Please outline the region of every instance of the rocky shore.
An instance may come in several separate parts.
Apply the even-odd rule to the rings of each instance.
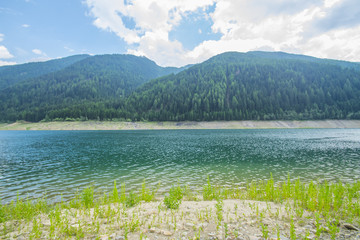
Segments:
[[[202,122],[127,122],[105,121],[79,121],[57,122],[44,122],[32,123],[21,121],[9,124],[0,124],[0,130],[145,130],[178,129],[280,129],[303,128],[360,128],[360,120],[320,120],[318,121],[224,121]]]

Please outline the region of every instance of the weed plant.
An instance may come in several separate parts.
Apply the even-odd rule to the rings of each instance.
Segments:
[[[138,205],[142,200],[147,202],[156,200],[158,188],[149,189],[144,181],[140,188],[136,191],[126,191],[125,184],[121,185],[119,192],[115,180],[113,188],[109,193],[97,193],[93,186],[88,186],[74,196],[70,201],[53,204],[49,203],[45,197],[34,200],[18,196],[17,199],[7,204],[0,203],[0,239],[10,238],[9,234],[17,227],[14,223],[18,222],[27,226],[28,237],[34,239],[43,238],[46,231],[47,236],[54,239],[63,238],[82,238],[89,235],[98,235],[102,231],[101,226],[104,221],[110,224],[117,223],[115,228],[124,230],[126,235],[136,230],[148,220],[140,218],[138,212],[127,213],[125,209]],[[227,227],[225,219],[230,217],[223,210],[223,200],[232,199],[253,200],[280,203],[284,206],[281,215],[279,209],[272,215],[278,219],[286,216],[290,224],[290,238],[295,239],[299,238],[295,231],[295,223],[300,223],[305,217],[313,219],[315,230],[315,237],[320,238],[326,232],[331,239],[337,239],[340,229],[340,223],[344,222],[360,224],[360,182],[349,183],[320,181],[304,183],[299,179],[291,182],[289,175],[285,182],[275,183],[271,174],[269,180],[248,183],[246,189],[232,188],[225,188],[213,185],[208,176],[207,183],[203,187],[201,194],[203,200],[216,200],[215,209],[215,219],[218,228],[223,225]],[[184,197],[198,200],[198,195],[191,192],[187,186],[183,187],[178,184],[171,188],[164,198],[163,204],[169,209],[178,209]],[[170,221],[176,230],[176,218],[172,216],[146,222],[150,227]],[[266,211],[271,212],[269,205],[265,210],[258,209],[257,205],[249,203],[249,207],[256,213],[255,217],[262,219]],[[68,222],[70,218],[76,219],[79,214],[87,215],[87,219],[91,219],[91,223],[82,222],[74,223]],[[211,210],[204,212],[199,212],[199,220],[210,222],[212,218]],[[40,215],[45,216],[49,221],[48,227],[44,231],[44,226],[39,217]],[[268,236],[269,229],[264,225],[260,224],[264,239]],[[276,235],[280,237],[280,230],[276,229]],[[158,211],[164,211],[160,203]],[[235,209],[235,218],[240,218],[237,214]]]
[[[174,209],[178,209],[185,192],[184,189],[183,190],[179,184],[176,186],[172,186],[170,190],[168,195],[165,195],[164,199],[164,203],[167,208]]]

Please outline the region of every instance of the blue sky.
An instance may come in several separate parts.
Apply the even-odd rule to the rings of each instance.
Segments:
[[[360,62],[360,4],[357,0],[200,0],[0,0],[0,65],[40,61],[84,53],[93,54],[126,53],[145,56],[164,66],[179,66],[200,62],[212,56],[227,51],[238,51],[243,52],[255,50],[280,51],[309,55],[317,57],[347,60]]]

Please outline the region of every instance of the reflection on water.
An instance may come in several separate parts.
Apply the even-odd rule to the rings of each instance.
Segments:
[[[150,187],[160,183],[162,192],[178,181],[196,189],[204,184],[208,174],[214,183],[224,185],[232,185],[258,179],[267,179],[272,172],[276,181],[284,181],[289,173],[291,178],[300,178],[306,181],[320,179],[351,181],[360,179],[360,129],[294,129],[292,130],[169,130],[147,131],[0,131],[0,197],[4,203],[16,198],[17,192],[21,196],[40,197],[45,193],[51,199],[62,194],[64,199],[71,197],[79,189],[92,183],[99,188],[111,188],[114,180],[118,183],[126,183],[127,189],[137,188],[145,178]]]

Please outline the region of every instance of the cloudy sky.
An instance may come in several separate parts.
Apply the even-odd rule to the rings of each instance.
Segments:
[[[322,58],[329,58],[360,62],[360,0],[0,0],[0,65],[4,65],[34,61],[40,61],[84,53],[92,54],[125,53],[146,56],[162,66],[179,66],[200,62],[222,52],[231,51],[245,52],[254,50],[273,51],[281,51],[309,55]]]

